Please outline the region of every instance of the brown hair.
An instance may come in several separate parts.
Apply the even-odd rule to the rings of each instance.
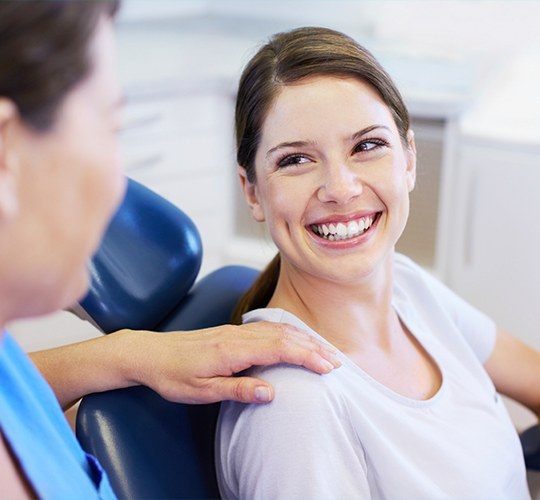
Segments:
[[[305,27],[274,35],[255,55],[248,63],[241,76],[237,95],[235,121],[237,156],[237,163],[246,170],[247,179],[252,183],[256,182],[255,167],[255,157],[260,140],[263,123],[270,106],[282,87],[312,76],[326,75],[356,78],[372,86],[390,109],[402,141],[406,145],[409,126],[409,114],[400,94],[390,77],[370,52],[346,35],[330,29],[317,27]],[[232,323],[240,324],[242,314],[252,309],[266,306],[274,293],[278,281],[280,266],[280,258],[279,253],[261,274],[257,280],[239,302],[232,316]]]
[[[0,2],[0,96],[8,98],[14,102],[23,120],[38,131],[45,131],[53,125],[56,111],[65,97],[88,73],[91,68],[88,47],[101,15],[114,16],[119,6],[119,0],[96,1],[4,0]]]

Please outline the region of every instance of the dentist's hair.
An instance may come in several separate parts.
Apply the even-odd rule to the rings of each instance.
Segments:
[[[380,96],[390,110],[403,143],[407,145],[407,135],[410,123],[408,111],[398,90],[390,77],[370,52],[351,38],[337,31],[320,27],[305,27],[274,35],[249,61],[240,78],[236,102],[235,127],[238,165],[244,168],[249,182],[256,183],[255,158],[260,141],[263,124],[271,105],[283,87],[313,76],[333,76],[355,78],[370,85]],[[250,310],[266,306],[271,298],[277,285],[280,269],[280,257],[278,253],[247,293],[241,298],[232,316],[232,323],[240,324],[242,314]]]
[[[8,98],[15,104],[21,117],[25,124],[40,132],[46,132],[54,123],[57,111],[67,94],[90,73],[89,44],[101,16],[114,17],[119,7],[119,0],[81,1],[49,0],[0,0],[0,98]]]

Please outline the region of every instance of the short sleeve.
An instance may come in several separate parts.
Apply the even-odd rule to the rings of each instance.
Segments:
[[[406,256],[398,254],[398,264],[412,269],[427,287],[430,293],[449,316],[474,352],[479,361],[483,364],[488,360],[494,348],[497,334],[497,328],[495,322],[487,315],[460,297],[447,286]]]
[[[273,383],[276,395],[273,402],[265,405],[251,405],[229,402],[223,404],[218,425],[216,460],[221,493],[224,498],[260,498],[264,499],[281,498],[370,498],[365,461],[362,448],[350,424],[348,414],[340,397],[323,380],[330,375],[323,377],[301,368],[288,365],[281,365],[274,367],[257,369],[252,374]]]

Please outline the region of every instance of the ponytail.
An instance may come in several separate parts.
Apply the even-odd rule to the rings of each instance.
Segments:
[[[242,315],[247,312],[259,308],[266,307],[272,297],[277,285],[280,269],[280,254],[278,253],[266,267],[251,287],[241,298],[237,304],[231,317],[231,324],[242,324]]]

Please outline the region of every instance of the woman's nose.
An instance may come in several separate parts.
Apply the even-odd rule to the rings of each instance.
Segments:
[[[358,175],[347,164],[335,164],[327,167],[318,192],[318,199],[322,202],[334,202],[340,204],[346,204],[361,194],[363,189],[362,182]]]

